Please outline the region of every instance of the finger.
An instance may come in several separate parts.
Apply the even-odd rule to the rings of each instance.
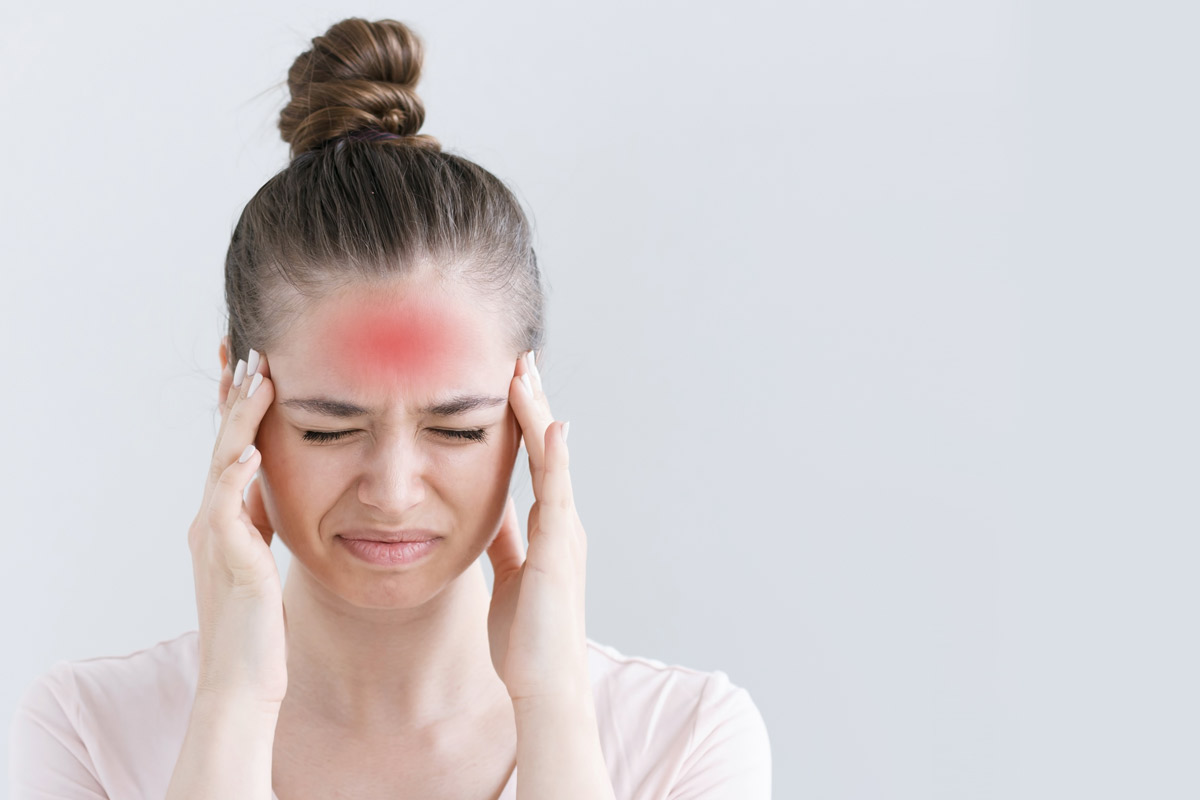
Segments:
[[[542,478],[542,492],[539,498],[539,522],[537,535],[531,531],[531,547],[533,537],[549,531],[551,535],[565,535],[576,530],[573,492],[569,471],[569,457],[567,446],[562,437],[564,422],[556,421],[547,427],[543,443],[544,455],[544,468]]]
[[[238,359],[236,366],[231,365],[233,371],[228,392],[224,397],[224,404],[222,408],[222,428],[230,410],[243,397],[247,396],[249,389],[253,382],[255,373],[251,372],[249,363],[243,359]],[[262,372],[265,365],[265,358],[252,349],[249,353],[251,360],[258,364],[258,371]]]
[[[226,469],[217,483],[208,503],[207,514],[212,545],[220,552],[220,562],[235,585],[255,585],[261,580],[264,538],[255,530],[246,525],[247,512],[243,498],[248,484],[261,464],[261,455],[254,445],[248,445],[243,453],[244,459],[238,458]]]
[[[243,499],[246,488],[261,463],[261,453],[252,445],[247,445],[241,456],[245,457],[244,461],[235,459],[223,470],[215,485],[208,502],[208,518],[212,531],[227,531],[235,529],[234,523],[239,519],[243,509]]]
[[[209,476],[214,484],[218,480],[221,472],[241,454],[246,446],[256,440],[259,426],[266,411],[274,400],[273,382],[261,371],[254,376],[244,378],[236,394],[231,392],[234,398],[228,412],[223,419],[214,449],[213,468]],[[265,365],[265,358],[255,360]]]
[[[244,360],[239,358],[236,362],[231,362],[229,366],[231,370],[228,391],[222,397],[222,407],[221,409],[223,419],[236,400],[241,386],[244,382],[246,363]]]
[[[246,362],[242,359],[238,359],[236,364],[231,364],[232,372],[229,379],[229,385],[226,389],[222,399],[220,424],[213,445],[213,458],[215,462],[221,451],[221,445],[229,424],[230,413],[241,397],[247,393],[248,387],[245,380]],[[209,483],[215,483],[218,474],[214,470]],[[222,459],[222,464],[213,466],[222,469],[228,459]]]
[[[529,465],[535,498],[540,498],[541,472],[544,454],[544,439],[546,427],[554,420],[549,411],[548,402],[531,372],[529,357],[525,354],[518,358],[513,380],[510,383],[510,403],[520,426],[525,446],[529,456]],[[522,377],[528,378],[528,388]]]
[[[270,367],[268,357],[265,353],[259,353],[259,359],[257,367],[257,371],[263,374],[267,377],[271,377]]]
[[[544,392],[538,362],[541,351],[527,351],[526,358],[526,365],[531,376],[531,382],[536,396],[544,396]]]
[[[522,540],[515,504],[513,497],[509,495],[500,527],[497,534],[486,550],[491,562],[494,576],[502,576],[515,569],[519,569],[525,560],[525,550]]]
[[[263,373],[266,377],[270,376],[265,354],[251,348],[246,359],[238,359],[236,365],[230,362],[231,378],[228,392],[221,397],[223,403],[222,410],[223,416],[234,404],[238,397],[238,392],[233,390],[239,390],[246,386],[246,382],[251,381],[256,373]]]

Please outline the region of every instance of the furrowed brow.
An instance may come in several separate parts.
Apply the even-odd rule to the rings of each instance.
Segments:
[[[350,418],[364,416],[376,416],[378,412],[349,402],[335,400],[323,397],[299,398],[280,401],[279,405],[297,409],[320,415],[341,418]],[[495,396],[472,394],[458,394],[448,399],[420,409],[419,413],[434,416],[454,416],[464,414],[477,409],[494,407],[508,402],[508,398]]]

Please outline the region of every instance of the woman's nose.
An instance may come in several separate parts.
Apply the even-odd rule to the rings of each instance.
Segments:
[[[424,460],[417,446],[411,442],[378,449],[366,460],[358,485],[358,499],[364,504],[373,506],[392,519],[400,519],[408,509],[421,503],[425,496],[424,474]]]

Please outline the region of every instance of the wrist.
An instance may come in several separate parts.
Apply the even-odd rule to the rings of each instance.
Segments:
[[[195,708],[213,716],[226,717],[276,719],[280,712],[282,701],[267,701],[254,696],[240,694],[236,692],[218,690],[198,687],[195,693],[194,702]]]
[[[585,692],[570,692],[514,698],[517,731],[518,799],[566,797],[591,800],[615,800],[599,734],[594,700],[590,689]]]
[[[519,723],[524,718],[555,716],[581,716],[594,718],[595,714],[594,696],[589,686],[586,690],[526,696],[512,699],[515,715]]]

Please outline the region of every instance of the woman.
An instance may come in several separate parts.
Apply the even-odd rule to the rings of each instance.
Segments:
[[[761,717],[748,694],[725,676],[621,654],[586,637],[584,627],[586,533],[572,501],[566,423],[554,418],[536,364],[544,333],[544,299],[528,222],[511,192],[491,174],[419,133],[424,111],[414,91],[423,58],[420,40],[401,22],[349,19],[335,24],[293,63],[280,127],[294,157],[246,204],[225,260],[229,331],[219,346],[221,423],[200,509],[188,533],[198,604],[199,630],[124,657],[59,663],[26,692],[13,727],[12,797],[315,798],[509,798],[575,798],[767,798],[770,793],[770,750]],[[508,486],[523,440],[533,485],[527,553]],[[281,586],[269,545],[276,534],[294,555],[286,586]],[[487,552],[495,586],[489,595],[479,556]]]

